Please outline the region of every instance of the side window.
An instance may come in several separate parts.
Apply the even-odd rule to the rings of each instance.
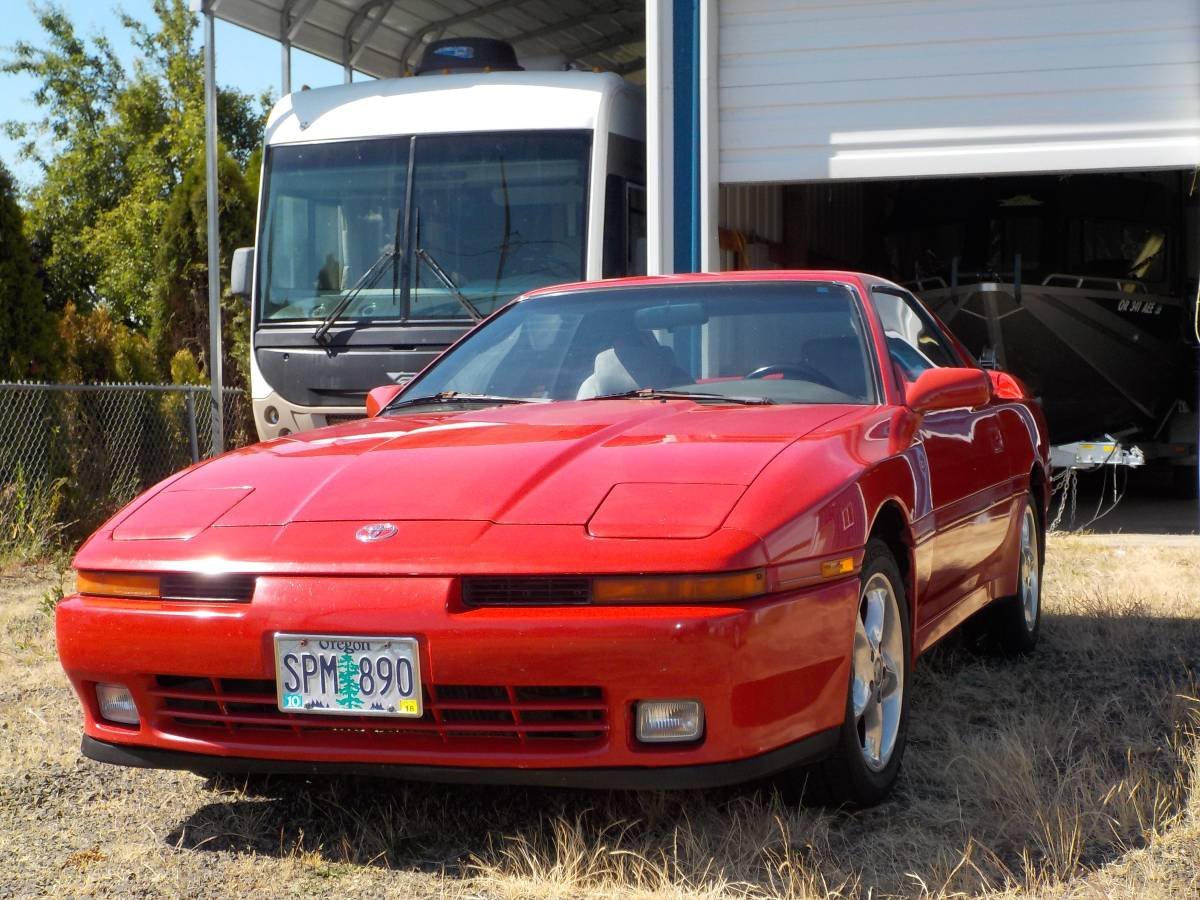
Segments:
[[[883,327],[891,359],[908,381],[914,381],[925,370],[936,367],[955,367],[961,365],[957,356],[926,313],[911,295],[873,290],[871,295]]]
[[[630,183],[626,185],[627,233],[627,250],[628,274],[633,275],[647,274],[647,218],[646,191],[644,186]]]
[[[628,275],[645,274],[647,259],[647,221],[645,187],[629,182],[620,176],[610,174],[607,179],[605,203],[605,221],[603,241],[603,277],[607,278]]]
[[[608,174],[606,183],[603,243],[603,258],[602,277],[607,278],[628,274],[627,267],[628,263],[626,250],[629,232],[625,202],[627,183],[620,175]]]

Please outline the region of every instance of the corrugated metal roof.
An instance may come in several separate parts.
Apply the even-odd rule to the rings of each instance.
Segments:
[[[513,43],[521,60],[557,56],[625,75],[634,75],[644,68],[644,4],[639,0],[448,0],[209,0],[215,17],[281,41],[289,38],[292,46],[345,66],[349,61],[355,70],[378,78],[396,77],[417,64],[425,42],[441,37],[479,36],[501,38]]]

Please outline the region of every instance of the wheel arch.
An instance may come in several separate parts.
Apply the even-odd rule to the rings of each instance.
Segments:
[[[1038,546],[1042,563],[1045,558],[1045,543],[1049,498],[1049,482],[1046,472],[1040,462],[1035,462],[1031,469],[1029,476],[1029,491],[1034,500],[1034,511],[1038,526],[1039,537]]]
[[[890,549],[903,576],[910,623],[910,632],[915,632],[916,586],[915,569],[915,545],[908,515],[901,503],[893,497],[883,501],[876,510],[868,532],[868,540],[874,537],[883,541]]]

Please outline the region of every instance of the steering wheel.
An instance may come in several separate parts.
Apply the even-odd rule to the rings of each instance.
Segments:
[[[794,363],[792,364],[771,364],[762,366],[745,375],[744,379],[761,379],[770,375],[779,374],[785,377],[795,377],[835,390],[836,386],[831,383],[825,375],[807,365]]]

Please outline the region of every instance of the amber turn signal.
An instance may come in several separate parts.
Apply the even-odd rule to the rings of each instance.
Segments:
[[[136,598],[160,598],[160,581],[159,576],[134,573],[79,571],[76,576],[76,589],[79,594],[98,596]]]
[[[766,577],[763,568],[739,572],[715,574],[655,576],[603,576],[595,578],[593,586],[593,602],[609,604],[634,603],[646,604],[729,601],[744,599],[760,595],[766,592]]]
[[[823,561],[820,567],[820,573],[823,578],[832,578],[852,573],[854,569],[854,561],[853,557],[846,557],[838,559]]]

